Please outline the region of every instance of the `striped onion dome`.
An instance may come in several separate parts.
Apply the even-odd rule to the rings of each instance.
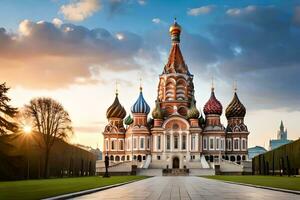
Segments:
[[[162,111],[158,100],[156,100],[156,106],[152,112],[152,115],[153,119],[163,119],[163,112]]]
[[[139,96],[137,100],[131,108],[131,112],[134,113],[143,113],[148,114],[150,112],[150,108],[146,101],[145,100],[143,96],[142,89],[143,88],[140,88],[140,92]]]
[[[126,111],[122,105],[120,103],[118,98],[118,94],[116,92],[116,96],[115,99],[113,103],[107,110],[106,115],[108,119],[111,118],[119,118],[123,119],[126,115]]]
[[[236,92],[235,91],[234,96],[232,100],[229,105],[228,105],[226,109],[226,113],[225,114],[227,119],[233,117],[245,117],[246,112],[246,108],[245,107],[240,101],[238,97]]]
[[[200,113],[195,104],[195,102],[194,97],[191,102],[190,108],[188,109],[187,116],[188,119],[197,119],[199,117]]]
[[[217,99],[215,96],[214,89],[212,88],[210,99],[208,101],[205,105],[203,110],[205,115],[214,114],[221,115],[222,113],[222,105]]]
[[[133,120],[131,116],[129,114],[125,119],[124,121],[125,125],[129,125],[133,123]]]

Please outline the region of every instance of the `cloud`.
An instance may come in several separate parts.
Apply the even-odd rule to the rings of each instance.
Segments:
[[[58,18],[54,18],[52,21],[52,22],[55,26],[59,27],[63,24],[62,20],[61,20]]]
[[[191,35],[186,41],[183,36],[182,41],[189,42],[183,48],[185,55],[185,59],[192,64],[189,66],[197,66],[195,73],[200,73],[206,75],[213,73],[229,86],[235,78],[240,84],[240,91],[243,95],[251,109],[261,109],[284,108],[300,110],[300,102],[298,101],[300,97],[299,85],[300,79],[300,70],[299,66],[300,62],[300,29],[292,23],[293,17],[282,9],[274,6],[248,6],[244,8],[232,8],[227,10],[226,15],[216,19],[206,30],[209,34],[209,38],[200,34]]]
[[[155,55],[155,52],[145,51],[140,50],[146,47],[140,35],[125,31],[116,33],[112,33],[107,30],[102,28],[90,29],[72,24],[63,24],[59,25],[49,22],[33,22],[29,20],[25,20],[20,23],[18,33],[9,33],[3,28],[0,29],[0,71],[1,69],[0,79],[5,80],[12,85],[21,85],[32,88],[47,88],[51,89],[65,87],[71,84],[78,83],[76,84],[91,83],[101,81],[97,79],[97,75],[102,73],[103,70],[120,71],[128,71],[142,68],[136,60],[136,57],[142,58],[151,54]]]
[[[91,16],[97,11],[101,8],[101,6],[99,0],[75,0],[77,1],[72,1],[68,4],[62,5],[60,8],[60,13],[62,13],[63,14],[65,19],[76,22],[82,21]]]
[[[137,4],[144,5],[146,4],[146,0],[138,0],[137,2],[139,3]]]
[[[215,6],[211,5],[206,5],[208,6],[205,6],[194,8],[188,10],[187,13],[188,15],[195,16],[207,14],[212,12],[212,11]]]
[[[158,18],[153,18],[152,21],[153,23],[158,24],[162,21]]]
[[[237,16],[245,14],[248,14],[256,11],[256,6],[248,6],[244,8],[232,8],[227,10],[226,13],[231,16]]]

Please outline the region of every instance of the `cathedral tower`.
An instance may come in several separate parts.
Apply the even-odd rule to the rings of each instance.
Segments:
[[[237,94],[237,90],[236,87],[235,87],[232,101],[229,104],[226,109],[226,113],[225,114],[228,122],[227,124],[226,133],[227,131],[226,145],[227,149],[226,154],[228,158],[232,161],[236,161],[236,162],[240,163],[241,160],[246,160],[248,156],[248,149],[247,151],[248,143],[248,138],[249,132],[246,125],[244,123],[244,118],[246,114],[246,109],[239,99]]]
[[[104,155],[108,154],[112,156],[110,156],[110,160],[115,161],[125,160],[124,144],[125,136],[125,129],[123,124],[123,120],[126,115],[126,112],[124,108],[120,103],[118,97],[118,91],[116,91],[116,94],[115,99],[112,105],[107,109],[106,116],[108,120],[108,124],[105,128],[103,133],[104,139],[104,152],[103,150]]]
[[[171,48],[167,64],[165,66],[163,72],[159,77],[158,94],[158,102],[164,112],[164,118],[168,117],[176,111],[182,116],[186,116],[191,101],[194,95],[193,75],[191,75],[186,64],[185,64],[180,48],[180,38],[181,28],[179,24],[175,20],[173,25],[170,27],[169,32],[171,36],[172,45]]]

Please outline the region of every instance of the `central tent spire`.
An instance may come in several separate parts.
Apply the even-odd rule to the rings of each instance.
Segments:
[[[164,72],[162,72],[166,74],[173,73],[178,73],[189,74],[189,72],[187,66],[184,61],[179,45],[180,41],[181,27],[177,22],[175,17],[174,23],[170,26],[169,32],[171,37],[172,45],[169,56],[168,61],[169,62],[165,65]]]

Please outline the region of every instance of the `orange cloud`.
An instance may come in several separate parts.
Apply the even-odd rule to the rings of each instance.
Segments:
[[[116,34],[111,33],[104,29],[99,28],[90,30],[84,27],[71,24],[61,24],[59,20],[52,23],[43,21],[35,22],[24,20],[19,24],[19,32],[13,34],[7,33],[4,28],[0,28],[0,68],[1,70],[0,79],[9,82],[10,85],[21,85],[32,88],[53,88],[64,87],[73,83],[91,82],[96,81],[95,75],[106,69],[119,71],[120,70],[128,70],[140,68],[139,64],[135,61],[135,57],[140,54],[143,43],[141,38],[137,35],[129,32],[123,32]],[[122,39],[120,39],[119,35],[122,35]]]

